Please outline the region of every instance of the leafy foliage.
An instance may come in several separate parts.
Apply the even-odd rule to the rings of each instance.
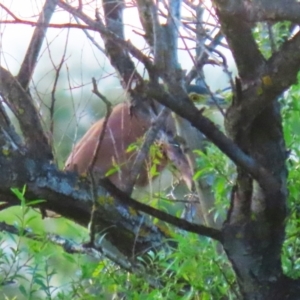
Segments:
[[[7,299],[52,299],[110,299],[111,295],[125,296],[129,299],[172,299],[221,299],[226,296],[230,299],[236,299],[235,277],[223,253],[216,254],[216,244],[206,238],[200,238],[194,234],[188,234],[174,233],[174,239],[179,246],[168,253],[162,252],[157,253],[149,252],[145,259],[153,271],[151,277],[156,278],[166,284],[158,289],[146,280],[145,275],[131,274],[105,259],[99,261],[85,256],[66,253],[56,246],[50,243],[46,236],[46,231],[41,229],[43,223],[39,218],[39,214],[29,207],[39,203],[41,201],[33,201],[26,203],[25,188],[21,191],[14,189],[14,193],[20,200],[22,204],[18,209],[12,209],[11,214],[16,221],[15,225],[21,231],[19,236],[4,233],[1,237],[0,243],[1,247],[0,258],[1,273],[0,282],[0,294]],[[87,237],[80,227],[76,228],[76,235],[72,224],[64,221],[60,223],[60,233],[67,237],[82,236]],[[44,237],[43,242],[30,240],[24,236],[24,229],[30,229],[34,232],[40,232],[40,237]],[[53,221],[52,227],[58,221]],[[190,288],[185,287],[189,282]]]
[[[298,133],[300,129],[300,110],[299,101],[298,101],[300,92],[299,85],[293,86],[282,101],[282,112],[285,138],[289,152],[288,155],[287,165],[289,173],[288,181],[289,191],[289,200],[288,204],[289,208],[289,215],[287,219],[286,238],[284,245],[282,258],[283,268],[286,274],[294,278],[299,278],[300,274],[300,262],[299,258],[300,244],[300,237],[299,233],[300,225],[299,221],[300,217],[299,205],[300,203],[299,193],[300,185],[300,176],[299,171],[300,165],[299,156],[300,152],[299,151],[300,139]]]

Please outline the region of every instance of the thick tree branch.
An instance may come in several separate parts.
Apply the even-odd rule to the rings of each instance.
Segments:
[[[260,113],[288,88],[293,84],[297,82],[297,75],[300,68],[300,52],[298,51],[300,47],[300,33],[297,33],[292,39],[284,43],[276,53],[264,64],[256,78],[250,86],[245,85],[242,91],[242,95],[243,101],[237,100],[238,112],[236,114],[236,109],[227,111],[226,127],[231,137],[235,138],[238,134],[241,135],[245,134],[249,129],[252,122]]]
[[[257,76],[257,74],[264,62],[264,59],[258,48],[258,45],[253,37],[251,29],[251,25],[245,21],[245,19],[241,18],[232,12],[230,9],[232,7],[233,1],[227,1],[215,0],[214,2],[217,8],[216,11],[220,21],[223,33],[226,37],[228,43],[236,62],[239,74],[243,82],[244,81],[250,81],[254,80]],[[234,1],[236,6],[241,7],[245,5],[245,1]]]
[[[64,173],[60,171],[50,162],[46,162],[43,160],[38,160],[36,156],[32,157],[11,153],[5,156],[1,151],[0,159],[0,163],[2,171],[0,174],[0,193],[1,199],[11,203],[17,204],[18,200],[11,194],[10,188],[27,186],[25,198],[29,200],[36,199],[46,199],[47,201],[40,204],[41,208],[53,211],[82,225],[87,227],[90,220],[91,209],[93,204],[93,200],[90,183],[84,179],[78,180],[74,173]],[[98,201],[102,208],[97,213],[97,220],[98,232],[106,233],[106,239],[122,253],[126,256],[131,257],[134,249],[134,253],[142,253],[150,249],[162,247],[165,236],[158,228],[148,222],[146,216],[142,216],[137,212],[133,210],[129,210],[127,206],[122,204],[119,200],[107,195],[107,191],[100,187],[97,188]]]
[[[35,68],[42,44],[44,40],[49,23],[56,6],[57,0],[47,0],[44,5],[43,9],[40,14],[39,18],[37,22],[37,26],[35,29],[30,43],[25,56],[17,77],[16,77],[22,87],[27,90],[30,81]],[[43,26],[39,26],[39,24],[43,24]]]
[[[136,70],[133,62],[128,54],[128,52],[123,49],[120,44],[116,44],[114,40],[109,38],[104,34],[100,32],[105,44],[105,48],[108,55],[110,59],[111,65],[117,70],[122,85],[125,90],[131,89],[131,83],[133,82],[142,83],[142,78]],[[109,31],[115,34],[120,39],[124,40],[123,15],[123,10],[124,4],[122,0],[114,1],[116,0],[104,0],[103,5],[106,27]],[[101,24],[101,19],[97,21]]]
[[[47,201],[40,204],[43,209],[48,209],[53,211],[86,227],[90,220],[90,215],[93,202],[91,192],[90,183],[83,180],[79,180],[73,173],[64,173],[57,170],[53,164],[44,162],[25,156],[12,154],[8,157],[0,155],[0,163],[4,171],[0,175],[0,193],[1,197],[10,203],[17,204],[20,202],[9,192],[11,187],[21,187],[26,184],[27,186],[26,199],[46,199]],[[161,247],[166,236],[156,227],[147,222],[147,218],[132,210],[128,210],[128,206],[133,207],[182,229],[209,237],[221,241],[221,236],[220,231],[203,226],[194,224],[160,211],[138,202],[132,199],[113,185],[106,179],[101,179],[100,184],[106,189],[98,188],[97,194],[101,206],[100,211],[97,216],[98,224],[98,231],[107,232],[106,239],[110,242],[122,253],[130,257],[134,248],[136,253],[141,253],[149,249]],[[110,192],[113,197],[108,196],[106,190]]]
[[[278,181],[253,159],[247,155],[233,142],[222,133],[210,120],[203,116],[201,112],[197,110],[195,106],[187,99],[175,99],[170,94],[165,92],[163,88],[159,85],[154,83],[150,85],[147,91],[148,96],[153,98],[162,104],[168,107],[173,111],[190,122],[195,127],[199,130],[210,140],[237,165],[241,167],[257,180],[265,190],[272,193],[276,191],[280,193],[280,185]]]
[[[36,157],[42,157],[46,159],[52,159],[52,152],[45,134],[42,127],[37,110],[36,109],[31,98],[12,75],[5,69],[0,66],[0,90],[2,95],[4,99],[10,101],[7,103],[19,121],[20,127],[25,138],[26,146],[38,156]]]
[[[152,52],[153,52],[154,43],[154,39],[153,28],[158,21],[157,10],[157,8],[154,2],[150,0],[137,0],[136,3],[139,14],[139,17],[142,25],[145,32],[145,38],[148,43],[150,47]]]
[[[293,0],[284,0],[286,1],[278,0],[269,1],[267,0],[260,0],[251,2],[251,5],[247,5],[245,1],[239,1],[231,0],[226,2],[226,13],[230,14],[247,22],[251,23],[255,22],[268,21],[290,21],[294,23],[300,23],[300,2]],[[217,5],[221,5],[221,1],[216,0]]]

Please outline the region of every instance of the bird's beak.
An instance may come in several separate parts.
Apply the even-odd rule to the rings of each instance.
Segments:
[[[216,106],[223,107],[227,106],[227,104],[224,98],[219,96],[213,95],[213,97],[208,97],[207,101],[206,102],[208,106]]]

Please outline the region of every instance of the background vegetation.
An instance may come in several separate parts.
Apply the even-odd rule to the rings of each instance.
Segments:
[[[1,45],[0,64],[21,81],[19,69],[35,28],[45,28],[45,38],[32,75],[27,73],[32,101],[38,110],[43,129],[47,136],[55,159],[47,165],[53,177],[42,172],[48,147],[36,147],[22,155],[38,161],[38,172],[24,179],[27,168],[10,170],[3,162],[7,161],[9,165],[18,165],[11,157],[19,159],[10,144],[1,138],[1,171],[0,202],[0,299],[13,299],[272,299],[296,299],[300,268],[299,253],[299,201],[300,177],[299,173],[300,87],[295,78],[288,80],[285,87],[278,87],[272,73],[266,77],[262,75],[248,79],[246,74],[251,74],[250,66],[245,71],[238,61],[238,75],[232,60],[231,49],[237,59],[235,42],[229,41],[225,25],[232,26],[238,36],[243,17],[265,62],[276,60],[276,54],[288,53],[284,47],[291,44],[299,33],[299,21],[292,18],[291,9],[300,9],[293,0],[286,7],[286,17],[270,17],[265,11],[264,1],[253,1],[251,10],[260,7],[257,19],[248,11],[236,12],[230,5],[236,1],[223,1],[202,2],[182,1],[177,53],[180,65],[186,72],[185,80],[201,85],[206,81],[210,90],[228,98],[228,106],[243,94],[242,100],[246,101],[249,90],[256,84],[257,77],[268,86],[270,76],[272,93],[264,87],[255,91],[257,97],[273,98],[272,103],[279,103],[280,107],[286,151],[287,181],[288,195],[284,201],[288,208],[278,232],[285,232],[284,241],[280,239],[275,244],[280,244],[282,274],[278,271],[278,277],[265,269],[254,276],[258,292],[250,291],[242,284],[234,256],[242,253],[253,254],[252,248],[261,244],[257,230],[246,242],[237,234],[237,240],[245,244],[245,248],[238,246],[239,253],[232,253],[228,243],[234,239],[224,242],[224,227],[206,234],[206,226],[191,229],[178,224],[164,224],[164,230],[169,234],[160,235],[151,227],[147,228],[152,239],[173,241],[176,247],[164,247],[158,251],[151,249],[144,255],[114,259],[99,247],[84,247],[90,238],[88,227],[92,202],[89,183],[73,183],[73,175],[61,173],[65,160],[75,143],[93,123],[105,114],[105,106],[92,92],[92,77],[96,78],[99,90],[114,104],[128,99],[118,66],[111,66],[111,54],[107,49],[108,34],[94,27],[83,18],[84,14],[93,22],[99,17],[105,18],[101,3],[96,1],[24,1],[24,7],[17,1],[6,0],[0,6]],[[233,156],[234,163],[228,159],[229,153],[220,150],[220,144],[205,142],[205,147],[195,150],[197,167],[193,179],[207,183],[215,200],[214,220],[226,220],[230,225],[235,187],[240,175],[250,171],[242,170]],[[144,38],[150,37],[141,15],[139,20],[136,2],[123,2],[125,40],[128,46],[125,52],[133,45],[154,64],[156,57]],[[22,113],[14,111],[11,107],[15,100],[10,100],[1,85],[6,83],[1,76],[0,89],[1,112],[6,112],[18,133],[26,137],[22,123]],[[171,212],[178,217],[182,217],[182,206],[170,205],[170,189],[147,202],[152,207]],[[261,221],[257,215],[251,213],[250,221],[238,223],[240,227],[255,226],[256,222],[271,235],[268,228],[277,225],[273,218]],[[45,3],[54,6],[48,26],[36,26],[28,32],[24,29],[36,24]],[[138,74],[148,83],[150,70],[145,67],[145,62],[131,56]],[[175,0],[156,6],[162,24],[165,20]],[[54,179],[68,187],[64,190],[47,183],[35,185],[38,177]],[[40,208],[53,210],[63,216],[59,218],[41,218]],[[252,158],[260,159],[229,133],[230,138]],[[168,93],[177,96],[167,77],[159,73]],[[225,250],[212,237],[219,232],[223,234],[222,240]],[[261,253],[262,261],[270,255],[270,249],[262,247]],[[291,281],[283,287],[281,295],[274,287],[274,282],[278,289],[288,277]],[[227,14],[241,23],[233,25],[227,20]],[[246,1],[238,1],[237,10],[244,5]],[[227,93],[221,91],[228,86],[234,90]],[[267,237],[263,237],[266,245],[272,244]],[[157,226],[159,218],[149,219]],[[285,1],[273,1],[281,7]],[[100,230],[100,240],[107,235]],[[299,64],[295,53],[294,66]],[[235,80],[235,76],[241,76],[241,82]],[[251,173],[251,180],[259,182]],[[263,153],[272,155],[272,149]],[[54,172],[49,165],[58,167]],[[7,129],[1,122],[3,132]],[[273,175],[272,170],[262,164]],[[264,285],[270,286],[270,293]],[[145,6],[151,2],[144,1]],[[207,137],[213,139],[203,130]]]

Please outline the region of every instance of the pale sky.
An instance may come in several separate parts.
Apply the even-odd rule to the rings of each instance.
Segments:
[[[72,69],[72,74],[75,79],[94,76],[99,77],[99,70],[108,69],[108,73],[113,71],[109,65],[109,61],[104,61],[103,55],[90,43],[80,29],[73,29],[68,32],[66,29],[55,29],[49,28],[47,34],[47,41],[51,50],[51,59],[49,59],[49,52],[46,50],[41,56],[41,62],[38,66],[36,72],[40,77],[43,72],[45,76],[53,67],[51,61],[59,63],[66,41],[68,34],[67,63],[68,67]],[[26,25],[0,25],[1,43],[1,52],[0,63],[14,73],[18,71],[20,65],[33,31],[33,27]],[[43,4],[42,0],[2,0],[1,2],[7,7],[17,16],[23,19],[34,21],[37,17]],[[143,38],[134,33],[137,27],[141,27],[138,18],[137,11],[133,8],[125,9],[124,19],[125,23],[129,25],[124,27],[126,36],[132,42],[139,47],[144,47]],[[222,76],[222,71],[220,67],[205,66],[207,82],[213,90],[227,86],[226,77]],[[192,66],[192,62],[186,51],[180,51],[179,57],[182,68],[189,70]],[[52,17],[51,22],[56,23],[70,22],[68,14],[58,10]],[[94,11],[96,7],[100,7],[101,1],[95,0],[87,7],[85,12],[94,15]],[[233,64],[228,50],[226,54],[229,61],[229,66]],[[5,18],[5,13],[0,8],[0,19]],[[101,43],[100,38],[95,34],[96,39]],[[111,83],[106,79],[106,86]]]
[[[50,98],[55,73],[55,69],[58,65],[67,46],[64,65],[62,69],[56,92],[62,99],[66,97],[71,100],[57,103],[56,111],[64,110],[72,104],[77,123],[86,128],[104,113],[99,107],[99,102],[92,94],[91,77],[100,79],[98,89],[113,102],[123,101],[124,93],[120,86],[115,73],[109,62],[101,52],[90,42],[82,31],[78,29],[57,29],[49,28],[47,32],[47,38],[43,46],[39,61],[33,77],[33,85],[42,99]],[[27,25],[0,24],[0,64],[10,70],[13,74],[17,74],[31,37],[34,28]],[[44,2],[40,0],[1,0],[1,3],[10,9],[19,19],[34,21],[36,20]],[[143,38],[134,32],[141,32],[137,11],[133,8],[127,8],[124,14],[125,30],[126,38],[140,48],[145,46]],[[206,81],[212,90],[222,89],[229,86],[227,76],[222,71],[221,67],[213,66],[205,66]],[[69,19],[69,15],[58,8],[50,23],[76,22]],[[190,70],[193,64],[187,51],[180,51],[179,56],[180,63],[183,69]],[[96,7],[100,7],[101,1],[91,1],[84,12],[93,15]],[[57,125],[60,130],[65,130],[70,124],[66,121]],[[6,13],[0,9],[0,20],[8,19]],[[232,58],[227,50],[228,65],[233,66]],[[101,45],[100,34],[91,33]],[[142,65],[140,64],[136,67],[142,72]]]

